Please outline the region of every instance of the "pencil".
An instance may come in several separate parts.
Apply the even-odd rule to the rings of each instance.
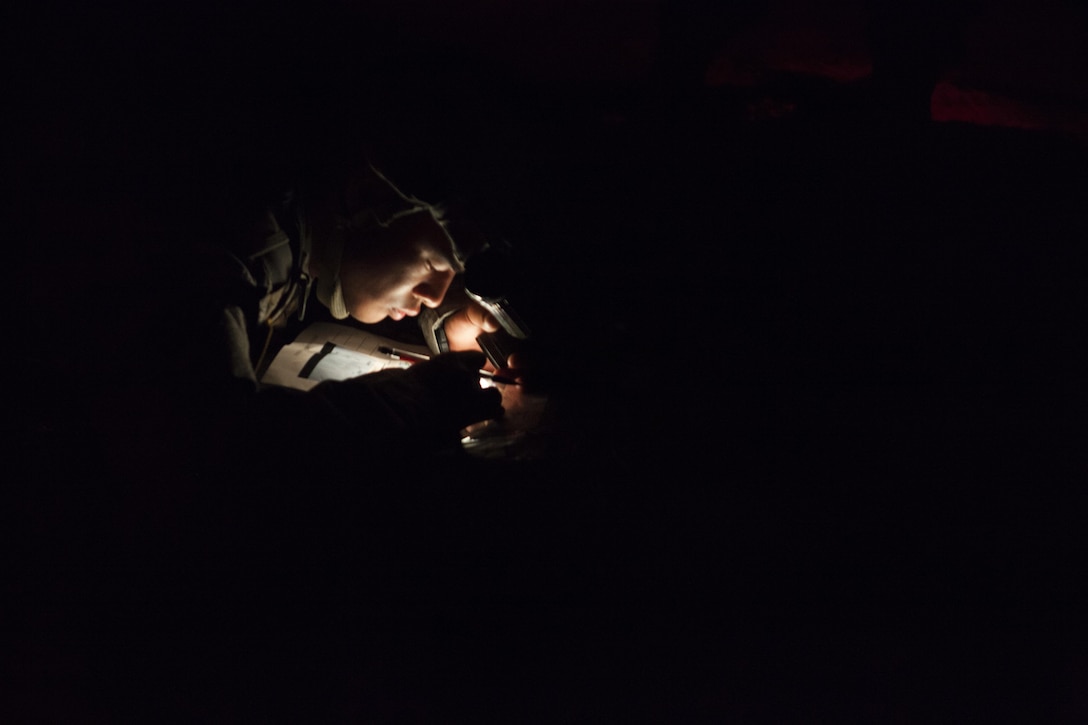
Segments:
[[[406,351],[387,346],[379,346],[378,351],[389,356],[402,360],[413,362],[420,362],[429,360],[431,356],[414,352]]]
[[[430,355],[407,351],[383,345],[378,347],[378,351],[391,357],[411,362],[422,362],[430,359]],[[479,376],[490,379],[494,382],[503,384],[514,385],[521,385],[518,381],[484,370],[479,370]]]

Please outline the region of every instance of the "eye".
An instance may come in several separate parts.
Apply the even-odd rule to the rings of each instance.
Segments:
[[[425,269],[427,273],[445,274],[449,270],[449,266],[441,261],[437,262],[431,259],[425,259]]]

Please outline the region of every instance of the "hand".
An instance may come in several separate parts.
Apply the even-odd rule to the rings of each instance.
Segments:
[[[340,381],[328,380],[314,387],[310,394],[324,398],[350,420],[356,432],[392,453],[410,445],[444,445],[458,440],[460,432],[469,425],[504,415],[500,390],[481,387],[479,372],[486,358],[482,352],[465,351],[442,354],[407,368],[392,368]]]
[[[484,354],[478,350],[445,353],[414,365],[405,372],[425,389],[433,406],[434,421],[440,428],[458,430],[470,424],[500,416],[503,412],[501,394],[496,389],[481,387],[479,372],[486,361]]]
[[[451,351],[481,351],[477,338],[482,334],[495,332],[500,329],[500,324],[492,315],[475,303],[470,303],[446,319],[444,326],[447,342]],[[506,366],[497,370],[490,360],[486,361],[483,369],[514,379],[520,379],[531,367],[530,361],[531,355],[527,355],[525,350],[508,355]]]
[[[463,308],[446,319],[444,329],[450,349],[454,351],[481,351],[477,338],[482,334],[500,330],[500,325],[493,316],[477,304],[470,302]],[[497,369],[488,359],[483,368],[499,375],[516,380],[527,390],[531,390],[543,381],[537,355],[533,354],[531,345],[521,345],[518,351],[509,355],[503,368]]]
[[[476,340],[482,333],[496,331],[501,327],[495,318],[477,304],[469,302],[466,306],[446,319],[444,326],[445,335],[451,351],[459,351],[466,350],[479,351],[480,347]]]

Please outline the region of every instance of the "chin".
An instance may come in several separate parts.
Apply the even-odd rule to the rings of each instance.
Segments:
[[[387,315],[383,314],[353,312],[350,316],[357,321],[364,324],[375,324],[387,319]]]

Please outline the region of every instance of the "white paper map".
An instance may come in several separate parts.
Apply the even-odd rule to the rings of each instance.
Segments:
[[[292,343],[284,346],[277,354],[261,379],[261,383],[308,390],[324,380],[341,380],[389,368],[405,368],[411,364],[378,351],[379,346],[393,347],[402,350],[430,355],[429,350],[423,346],[407,344],[352,327],[333,323],[315,323],[301,332]]]

